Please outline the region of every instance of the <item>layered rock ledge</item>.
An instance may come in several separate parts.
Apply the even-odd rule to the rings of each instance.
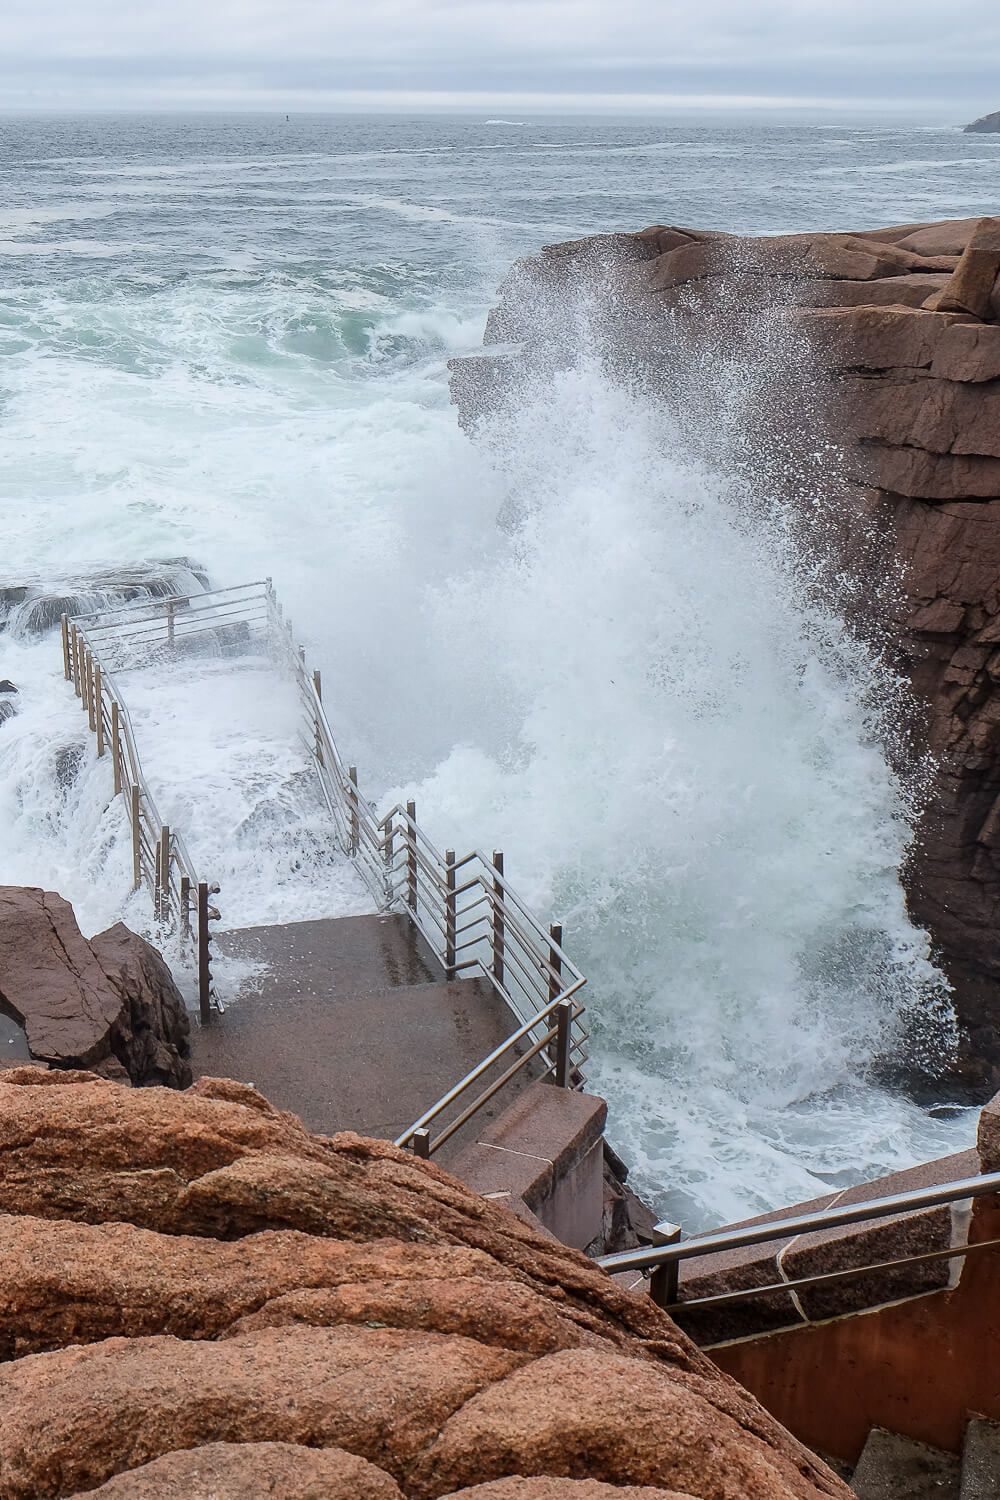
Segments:
[[[188,1017],[184,1000],[161,956],[149,943],[119,923],[88,941],[81,934],[70,904],[57,895],[37,888],[0,887],[0,1010],[22,1026],[27,1050],[32,1058],[56,1068],[81,1068],[137,1085],[164,1084],[183,1088],[191,1082]]]
[[[851,609],[869,608],[868,599],[891,594],[877,633],[888,631],[897,667],[910,679],[920,706],[920,728],[908,751],[915,764],[931,749],[938,767],[905,879],[912,914],[931,934],[954,990],[965,1037],[957,1073],[984,1096],[1000,1083],[1000,358],[1000,218],[893,226],[844,234],[805,234],[749,238],[667,225],[547,247],[512,270],[488,323],[484,354],[452,364],[452,391],[464,423],[471,428],[517,393],[526,379],[569,359],[579,333],[581,296],[600,325],[607,359],[680,407],[701,395],[691,369],[734,356],[758,367],[758,397],[746,414],[746,445],[772,494],[804,455],[822,455],[788,492],[824,511],[830,524],[805,542],[839,553],[832,572],[852,572]]]
[[[349,1134],[317,1138],[246,1085],[204,1078],[186,1092],[128,1089],[90,1075],[25,1068],[0,1076],[0,1500],[48,1500],[85,1494],[202,1499],[265,1493],[350,1500],[430,1500],[458,1493],[494,1500],[797,1500],[850,1495],[841,1482],[720,1371],[647,1298],[629,1296],[578,1253],[563,1249],[441,1171],[388,1145]]]

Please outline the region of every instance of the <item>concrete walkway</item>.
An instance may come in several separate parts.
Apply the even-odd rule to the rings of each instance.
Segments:
[[[381,1138],[395,1138],[517,1027],[514,1018],[486,981],[446,979],[436,957],[405,916],[396,914],[319,920],[219,934],[216,943],[221,952],[268,966],[257,988],[244,994],[208,1025],[192,1032],[192,1059],[195,1075],[229,1076],[256,1085],[275,1105],[296,1112],[313,1131],[326,1134],[346,1129]],[[481,1130],[529,1080],[525,1069],[478,1115],[474,1128]],[[468,1132],[456,1134],[454,1152],[470,1138]],[[454,1153],[446,1147],[436,1158],[445,1164]]]

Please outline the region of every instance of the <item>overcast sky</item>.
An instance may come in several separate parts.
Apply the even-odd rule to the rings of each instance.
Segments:
[[[642,110],[684,107],[892,109],[938,122],[1000,109],[1000,0],[767,0],[386,0],[0,0],[0,106],[13,107],[453,108],[594,109]]]

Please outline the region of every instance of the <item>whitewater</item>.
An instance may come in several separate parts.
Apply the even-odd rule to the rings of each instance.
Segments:
[[[342,751],[379,807],[410,795],[439,845],[505,849],[508,875],[542,917],[563,920],[567,946],[588,977],[592,1086],[610,1100],[612,1139],[657,1207],[694,1229],[964,1147],[973,1127],[968,1112],[923,1110],[874,1080],[872,1060],[896,1047],[914,1010],[948,1017],[926,937],[909,922],[897,874],[908,843],[911,793],[886,766],[868,658],[799,587],[787,535],[748,523],[741,495],[663,406],[610,380],[592,349],[471,441],[448,400],[446,359],[478,347],[494,289],[514,258],[556,238],[671,219],[747,231],[860,225],[986,212],[996,161],[951,129],[693,127],[652,122],[434,120],[6,117],[0,121],[0,510],[4,524],[0,584],[57,588],[65,578],[168,559],[224,586],[270,575],[324,679],[324,700]],[[289,703],[201,675],[156,704],[137,692],[137,734],[171,806],[223,867],[221,898],[235,924],[365,909],[303,798]],[[149,930],[145,896],[130,896],[128,843],[50,636],[34,636],[13,618],[0,636],[0,674],[19,685],[19,713],[0,727],[0,880],[59,889],[90,933],[119,918]],[[192,708],[211,734],[177,736]],[[257,740],[225,735],[235,717]]]

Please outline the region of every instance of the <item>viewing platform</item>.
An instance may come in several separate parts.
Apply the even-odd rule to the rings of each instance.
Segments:
[[[504,1042],[510,1030],[510,1014],[489,985],[478,979],[450,980],[426,941],[404,915],[392,914],[327,919],[227,932],[216,938],[217,952],[264,968],[219,1021],[196,1029],[191,1040],[194,1073],[231,1077],[253,1084],[274,1103],[299,1115],[311,1130],[327,1135],[343,1130],[390,1139],[398,1137],[422,1111]],[[530,1079],[522,1070],[476,1114],[481,1129]],[[468,1136],[468,1126],[443,1148],[446,1163]],[[495,1064],[485,1082],[503,1071]]]
[[[378,816],[359,788],[357,770],[343,763],[324,709],[320,673],[310,673],[268,579],[232,589],[146,599],[62,621],[63,667],[87,716],[129,826],[134,889],[145,885],[152,896],[155,928],[195,971],[198,1015],[191,1042],[194,1075],[228,1076],[252,1085],[319,1134],[356,1131],[440,1160],[470,1184],[581,1249],[602,1233],[605,1103],[583,1092],[587,1037],[579,995],[585,980],[563,949],[561,926],[543,927],[506,881],[502,853],[440,851],[421,828],[412,801]],[[247,858],[231,916],[217,875],[236,838],[254,835],[250,887],[271,898],[272,920],[257,924],[247,908]],[[213,980],[213,962],[221,957],[242,978],[223,1011]],[[235,826],[229,831],[218,806],[224,781]],[[139,737],[152,740],[140,762]]]

